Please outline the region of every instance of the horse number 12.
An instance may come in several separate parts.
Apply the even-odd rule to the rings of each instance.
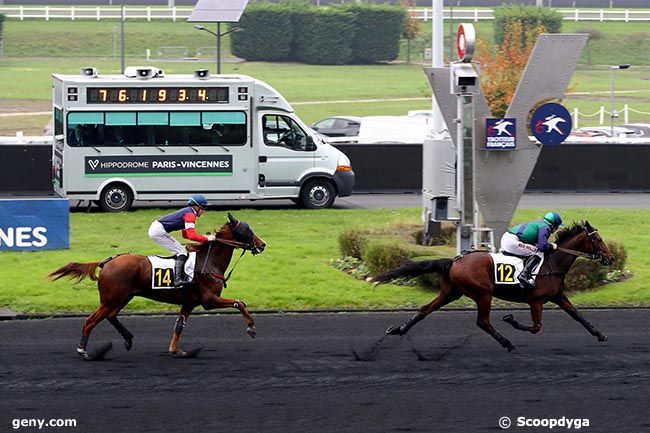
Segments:
[[[503,282],[505,283],[510,282],[514,282],[514,267],[509,264],[499,263],[497,266],[497,271],[499,282]]]

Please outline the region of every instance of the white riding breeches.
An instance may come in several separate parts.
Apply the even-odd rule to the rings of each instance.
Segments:
[[[186,255],[188,254],[186,250],[176,239],[166,232],[162,224],[156,219],[151,225],[148,232],[149,237],[155,242],[163,247],[175,255]]]
[[[501,250],[509,253],[521,256],[530,256],[538,252],[537,247],[520,241],[516,235],[508,232],[506,232],[502,237],[500,242]]]

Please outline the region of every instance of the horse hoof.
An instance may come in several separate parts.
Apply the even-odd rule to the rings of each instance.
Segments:
[[[608,336],[603,334],[599,334],[601,335],[598,335],[598,340],[599,342],[603,342],[608,340]]]
[[[247,327],[246,331],[251,338],[254,339],[256,335],[256,330],[250,327]]]
[[[512,314],[508,314],[502,317],[502,321],[506,322],[507,323],[512,323],[514,320],[514,318]]]
[[[390,327],[386,329],[385,333],[388,335],[401,335],[401,327],[399,326],[390,326]]]
[[[509,353],[510,352],[517,352],[517,350],[515,346],[513,345],[508,345],[510,346],[506,346],[506,347]]]
[[[83,348],[77,348],[77,354],[82,357],[86,358],[87,356],[87,351]]]
[[[130,338],[129,340],[124,340],[124,345],[126,350],[129,351],[131,350],[133,342]]]
[[[183,358],[187,357],[187,352],[180,350],[176,350],[178,351],[169,351],[169,354],[174,357],[177,358]]]

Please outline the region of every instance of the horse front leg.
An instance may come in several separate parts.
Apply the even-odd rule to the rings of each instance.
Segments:
[[[180,311],[180,313],[176,320],[172,337],[168,350],[170,354],[176,357],[188,357],[188,353],[178,349],[178,343],[180,339],[181,334],[188,320],[193,308],[185,306],[183,306]]]
[[[575,320],[582,324],[587,330],[591,335],[596,336],[599,342],[604,342],[609,338],[604,334],[603,334],[587,321],[564,294],[560,294],[556,299],[552,300],[555,303],[566,312]]]
[[[526,326],[521,324],[515,320],[512,314],[505,315],[502,319],[504,322],[508,323],[516,329],[519,330],[529,332],[535,334],[541,331],[542,327],[542,321],[541,319],[542,315],[543,303],[540,301],[530,302],[531,317],[533,322],[532,326]]]
[[[208,304],[202,306],[206,310],[229,308],[237,308],[241,313],[247,326],[246,331],[251,338],[255,338],[256,334],[256,327],[253,319],[247,309],[245,302],[237,299],[229,299],[216,296],[211,298]]]

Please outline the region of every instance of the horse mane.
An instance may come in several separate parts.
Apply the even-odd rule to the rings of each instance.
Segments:
[[[190,252],[195,252],[198,254],[203,252],[207,252],[209,247],[209,243],[207,242],[205,243],[191,243],[187,245],[187,250]],[[228,239],[226,230],[227,224],[223,225],[217,233],[215,229],[217,239],[218,238],[224,238]]]
[[[579,233],[584,230],[584,223],[573,222],[571,225],[557,232],[555,242],[560,243],[573,237]]]

